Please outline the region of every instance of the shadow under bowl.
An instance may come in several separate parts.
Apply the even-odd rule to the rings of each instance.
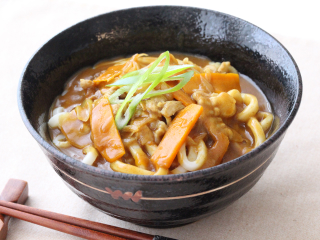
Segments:
[[[229,15],[209,10],[186,7],[160,6],[128,9],[104,14],[79,23],[58,34],[41,47],[26,66],[19,85],[18,94],[18,102],[21,116],[27,128],[39,144],[55,170],[73,192],[89,203],[110,215],[123,220],[150,227],[171,227],[190,223],[223,209],[245,194],[260,178],[274,157],[287,129],[295,117],[301,101],[302,91],[302,81],[298,67],[288,51],[275,39],[264,31],[250,23]],[[91,66],[100,60],[137,53],[167,50],[208,56],[213,61],[229,60],[238,71],[252,78],[266,95],[276,116],[274,133],[262,145],[245,155],[226,163],[211,168],[179,175],[153,176],[128,175],[116,172],[111,172],[86,165],[60,152],[52,143],[47,129],[48,111],[56,96],[62,93],[66,80],[77,71],[87,66]]]

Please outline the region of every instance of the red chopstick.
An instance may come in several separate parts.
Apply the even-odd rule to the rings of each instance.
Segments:
[[[170,239],[159,236],[156,236],[117,227],[96,222],[86,220],[61,214],[39,209],[34,208],[14,203],[4,201],[0,200],[0,213],[7,215],[26,221],[63,232],[71,234],[80,237],[88,239],[98,240],[102,239],[107,240],[120,240],[124,239],[137,240]]]

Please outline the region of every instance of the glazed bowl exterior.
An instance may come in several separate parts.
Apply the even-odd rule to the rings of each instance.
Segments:
[[[54,37],[41,47],[26,66],[19,84],[18,95],[18,104],[23,121],[44,152],[53,168],[73,192],[89,203],[110,215],[123,220],[150,227],[171,227],[190,223],[225,208],[245,194],[260,178],[274,157],[287,129],[296,115],[301,100],[302,90],[301,76],[295,61],[284,47],[270,35],[254,25],[232,16],[209,10],[185,7],[160,6],[129,9],[107,13],[84,21],[71,27]],[[90,66],[101,60],[119,56],[126,56],[131,54],[166,50],[207,56],[213,61],[229,61],[239,72],[251,77],[267,96],[276,117],[272,136],[264,143],[249,153],[231,161],[211,168],[184,174],[160,176],[149,176],[131,175],[108,171],[86,165],[62,153],[52,143],[47,128],[48,111],[56,96],[62,93],[64,85],[68,78],[77,71],[85,67]]]

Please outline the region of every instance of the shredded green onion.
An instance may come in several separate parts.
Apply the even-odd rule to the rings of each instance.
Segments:
[[[135,74],[138,72],[139,74],[146,72],[146,68],[131,72],[125,75],[114,83],[107,85],[107,87],[118,86],[131,85],[135,83],[139,78],[140,76]],[[171,81],[176,79],[168,78],[171,76],[177,73],[187,69],[193,67],[193,65],[175,65],[173,66],[169,66],[164,76],[163,81]],[[148,77],[144,82],[144,84],[153,82],[159,75],[158,72],[163,68],[159,67],[156,67],[152,73]],[[127,75],[130,74],[129,76]]]
[[[194,73],[194,71],[190,71],[186,73],[185,73],[179,76],[183,77],[182,81],[174,87],[162,90],[155,91],[151,91],[150,93],[146,95],[146,98],[149,98],[173,92],[180,90],[181,88],[187,84],[193,75]]]
[[[124,86],[120,88],[110,96],[109,97],[109,102],[112,104],[118,103],[119,97],[120,96],[124,93],[129,91],[131,87],[129,86]]]
[[[108,87],[115,86],[123,86],[114,93],[109,97],[110,104],[121,103],[121,105],[115,117],[115,122],[118,129],[120,130],[127,125],[134,113],[139,103],[144,99],[168,93],[174,92],[182,88],[192,77],[194,72],[190,71],[180,75],[171,77],[173,75],[189,68],[193,67],[193,65],[185,65],[169,66],[170,58],[169,51],[161,54],[157,60],[153,62],[153,63],[150,67],[131,72],[127,74],[113,84],[107,85]],[[173,80],[181,80],[180,83],[173,87],[168,89],[153,91],[153,90],[160,82],[169,81]],[[133,96],[139,87],[145,84],[150,84],[150,86],[142,93]],[[121,95],[127,91],[127,95],[124,100],[120,100],[119,97]],[[166,59],[163,67],[157,67],[158,65],[163,59]],[[125,106],[128,106],[125,111],[124,113]]]

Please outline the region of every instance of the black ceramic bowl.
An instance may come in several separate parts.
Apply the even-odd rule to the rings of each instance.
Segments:
[[[162,6],[128,9],[104,14],[82,22],[62,32],[50,40],[35,54],[26,67],[21,80],[18,92],[18,99],[21,116],[27,128],[40,145],[54,169],[69,187],[73,191],[84,200],[112,216],[141,225],[152,227],[171,227],[190,223],[225,208],[246,193],[260,178],[274,157],[287,129],[293,120],[300,104],[302,92],[302,81],[297,65],[286,49],[270,35],[254,25],[232,16],[209,10],[185,7]],[[92,65],[100,60],[122,55],[165,50],[204,55],[215,61],[229,60],[236,69],[252,78],[267,96],[277,117],[277,129],[267,141],[246,155],[212,168],[184,174],[161,176],[151,176],[129,175],[91,167],[65,155],[54,147],[50,139],[46,123],[48,119],[48,109],[57,95],[62,93],[65,82],[74,73],[84,67]]]

